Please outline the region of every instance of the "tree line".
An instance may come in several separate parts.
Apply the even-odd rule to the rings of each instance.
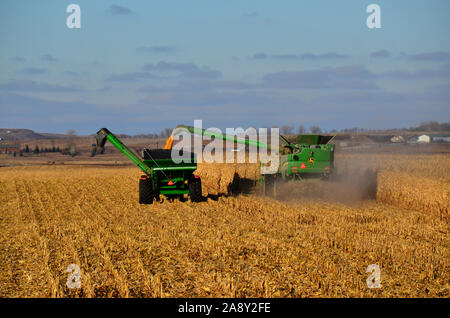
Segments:
[[[339,130],[335,129],[329,131],[329,133],[336,133],[340,132],[345,133],[370,132],[379,132],[398,131],[437,132],[450,132],[450,123],[439,123],[436,121],[428,121],[426,122],[422,122],[419,126],[407,128],[378,129],[371,129],[355,127],[351,128],[344,128]],[[286,125],[280,126],[280,133],[283,135],[302,134],[309,133],[314,134],[327,133],[327,130],[322,130],[319,126],[315,125],[310,126],[308,131],[304,125],[299,125],[295,131],[295,126]],[[272,126],[275,127],[279,126]]]
[[[35,146],[34,150],[30,150],[29,146],[27,145],[26,145],[24,150],[21,150],[25,153],[36,153],[34,154],[51,152],[55,153],[56,152],[60,152],[60,150],[59,146],[45,147],[41,147],[40,149],[38,145]]]
[[[401,131],[423,131],[436,132],[443,131],[447,132],[450,131],[450,123],[439,123],[436,121],[429,121],[423,122],[417,127],[384,129],[372,129],[356,127],[338,129],[326,130],[317,125],[312,125],[308,127],[302,124],[298,126],[290,125],[282,125],[281,127],[276,125],[272,126],[272,128],[279,128],[280,133],[283,135],[306,134],[339,133],[347,133],[370,132],[378,132]],[[164,128],[159,134],[155,133],[131,135],[125,134],[118,134],[118,138],[147,138],[151,139],[164,138],[168,138],[172,132],[172,128]]]

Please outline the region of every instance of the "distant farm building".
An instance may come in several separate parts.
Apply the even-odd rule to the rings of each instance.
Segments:
[[[433,137],[433,142],[450,142],[450,135],[436,135],[434,136]]]
[[[431,137],[428,135],[422,135],[418,137],[417,140],[418,143],[430,143],[431,141]]]
[[[405,142],[404,138],[401,136],[395,136],[393,137],[389,140],[393,143],[400,143]]]

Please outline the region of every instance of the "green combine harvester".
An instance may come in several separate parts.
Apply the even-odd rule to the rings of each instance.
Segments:
[[[329,143],[335,136],[313,135],[297,135],[297,143],[293,144],[281,135],[280,138],[284,144],[280,161],[280,165],[277,173],[262,175],[261,181],[264,187],[264,193],[272,195],[276,194],[276,184],[281,181],[291,181],[311,179],[328,179],[330,175],[334,172],[334,155],[335,145]]]
[[[129,149],[113,134],[106,127],[99,130],[96,137],[97,147],[103,149],[106,141],[108,140],[144,172],[139,181],[139,204],[152,204],[154,199],[159,200],[160,195],[164,195],[169,198],[183,198],[186,193],[194,203],[202,200],[201,178],[193,174],[197,167],[196,155],[192,152],[178,153],[184,160],[176,164],[171,157],[174,135],[183,132],[222,139],[222,140],[270,150],[270,145],[254,140],[223,134],[189,126],[180,125],[173,130],[172,135],[168,138],[164,149],[143,149],[143,159],[140,158]],[[335,136],[311,135],[297,135],[297,143],[292,144],[280,134],[280,138],[284,144],[280,158],[280,164],[277,170],[272,173],[261,173],[260,183],[263,187],[263,192],[270,195],[275,193],[275,186],[278,181],[301,180],[312,178],[326,178],[334,172],[334,144],[329,143]],[[239,175],[235,173],[235,180],[233,180],[232,191],[236,193],[239,186]],[[277,153],[280,149],[274,149]]]

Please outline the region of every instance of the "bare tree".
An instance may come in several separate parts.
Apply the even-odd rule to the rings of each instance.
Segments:
[[[171,135],[172,131],[172,129],[170,128],[165,128],[161,131],[160,136],[160,137],[165,138],[169,137]]]
[[[304,125],[300,125],[298,128],[298,134],[302,134],[306,133],[306,129],[305,129]]]
[[[72,129],[70,131],[69,129],[66,133],[69,137],[73,137],[76,136],[76,131]]]
[[[284,125],[280,128],[281,134],[285,135],[289,135],[292,134],[293,130],[293,127],[288,125]]]
[[[438,122],[434,121],[430,121],[426,122],[422,122],[419,127],[421,129],[419,130],[428,131],[438,131],[440,126]]]
[[[321,128],[318,126],[313,126],[315,125],[311,126],[310,127],[310,132],[313,134],[317,134],[321,133]]]
[[[67,148],[69,152],[69,154],[73,157],[77,155],[77,151],[75,142],[76,132],[75,130],[71,129],[70,131],[69,129],[66,133],[68,137],[68,143]]]
[[[443,131],[450,131],[450,123],[441,123],[440,126],[440,130]]]

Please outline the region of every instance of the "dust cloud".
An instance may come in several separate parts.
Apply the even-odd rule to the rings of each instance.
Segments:
[[[290,181],[277,180],[275,184],[274,198],[281,201],[291,201],[316,200],[341,203],[353,206],[362,204],[365,200],[375,200],[377,188],[377,171],[369,168],[365,169],[348,169],[344,168],[339,171],[335,175],[325,179],[310,179]]]

